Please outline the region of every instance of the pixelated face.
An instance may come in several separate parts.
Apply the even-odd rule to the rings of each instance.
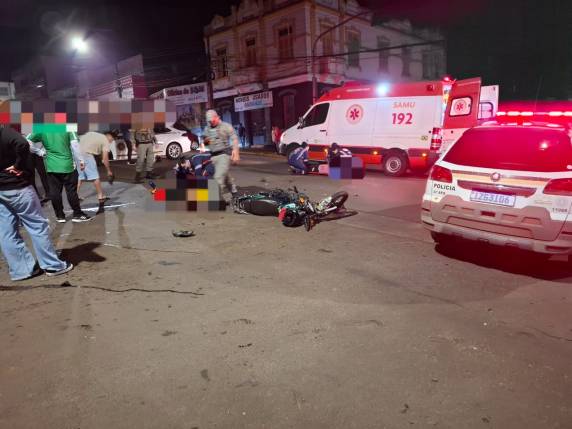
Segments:
[[[209,122],[212,128],[216,126],[220,123],[220,117],[217,115],[213,115],[213,116]]]

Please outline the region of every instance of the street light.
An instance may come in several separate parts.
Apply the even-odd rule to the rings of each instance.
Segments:
[[[87,41],[80,37],[76,36],[71,39],[71,43],[72,49],[81,54],[87,53],[89,49],[89,45],[88,45]]]

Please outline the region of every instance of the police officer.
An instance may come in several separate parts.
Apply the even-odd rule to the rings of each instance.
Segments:
[[[236,164],[240,161],[239,150],[239,140],[235,131],[231,124],[222,121],[215,110],[207,110],[206,115],[207,125],[204,130],[203,135],[203,141],[200,147],[201,152],[205,151],[205,145],[208,145],[211,155],[211,160],[215,169],[214,178],[218,183],[222,193],[226,184],[233,195],[237,192],[237,188],[229,172],[231,163]]]

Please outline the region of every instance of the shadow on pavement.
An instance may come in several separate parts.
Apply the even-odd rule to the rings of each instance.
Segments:
[[[572,284],[572,265],[566,260],[562,260],[558,257],[549,258],[545,255],[536,254],[517,249],[505,248],[480,243],[466,242],[460,239],[454,242],[446,244],[437,244],[435,250],[443,256],[487,268],[494,269],[514,274],[523,275],[542,280],[555,281],[566,281]]]
[[[65,260],[70,262],[77,266],[82,262],[102,262],[106,260],[106,258],[94,252],[95,249],[101,246],[101,243],[93,242],[86,242],[88,243],[81,244],[71,248],[62,249],[61,253],[61,257]]]

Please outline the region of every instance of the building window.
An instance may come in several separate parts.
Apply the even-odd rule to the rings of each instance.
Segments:
[[[334,51],[334,46],[333,31],[331,31],[331,26],[326,25],[322,25],[320,29],[321,34],[325,34],[322,37],[322,55],[326,56],[333,55]],[[327,33],[325,32],[330,31]]]
[[[412,76],[411,75],[410,69],[411,59],[411,48],[407,47],[403,47],[402,50],[402,75],[406,77]]]
[[[279,55],[280,61],[288,60],[294,57],[294,49],[293,30],[291,25],[280,28],[278,31],[278,45]]]
[[[228,77],[227,49],[225,48],[220,48],[215,51],[216,57],[216,70],[218,74],[218,78]]]
[[[361,48],[361,43],[359,34],[354,32],[348,32],[347,35],[348,62],[348,66],[353,67],[360,67],[360,54],[359,52]]]
[[[247,67],[256,65],[257,63],[256,50],[256,39],[254,38],[249,38],[245,40],[246,48],[246,65]]]
[[[389,70],[389,50],[390,42],[387,38],[383,37],[379,37],[377,41],[377,45],[379,50],[379,71],[386,72]]]

